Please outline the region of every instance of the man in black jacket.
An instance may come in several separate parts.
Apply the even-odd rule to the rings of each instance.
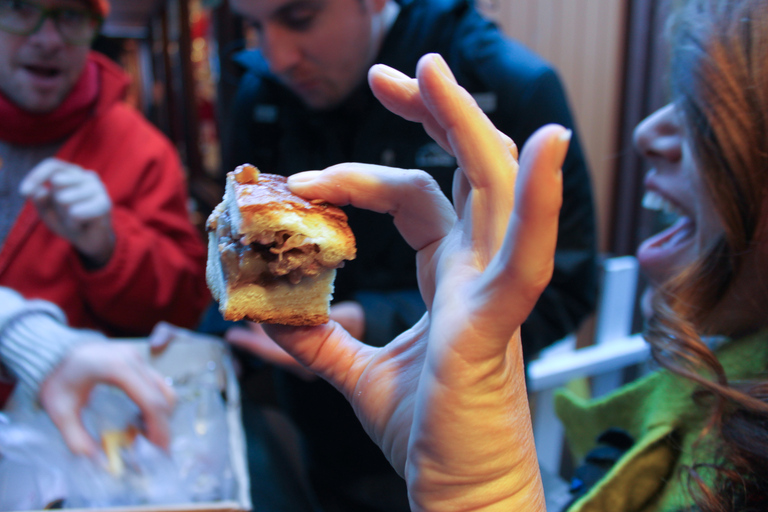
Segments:
[[[372,95],[366,81],[366,72],[373,63],[383,63],[414,77],[417,59],[429,51],[442,54],[460,84],[471,93],[498,128],[510,136],[520,147],[537,128],[551,122],[575,129],[562,85],[551,66],[523,46],[505,37],[500,30],[477,12],[468,0],[232,0],[232,7],[257,29],[260,47],[237,56],[246,70],[234,102],[224,141],[226,170],[248,161],[267,173],[288,174],[350,161],[427,170],[450,198],[456,161],[426,134],[421,126],[389,113]],[[414,252],[405,244],[387,216],[350,208],[346,210],[358,244],[358,257],[338,272],[332,317],[365,342],[379,347],[416,322],[425,310],[417,289]],[[323,382],[308,382],[282,375],[279,389],[288,409],[306,437],[313,482],[327,502],[346,502],[339,510],[395,510],[395,505],[378,498],[379,506],[362,504],[355,495],[361,488],[380,489],[388,471],[386,462],[358,425],[344,399]],[[542,348],[574,330],[594,308],[596,292],[596,236],[590,179],[576,132],[563,167],[564,195],[553,280],[523,327],[524,352],[529,359]]]

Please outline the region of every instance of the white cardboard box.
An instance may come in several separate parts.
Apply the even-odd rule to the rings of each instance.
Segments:
[[[240,401],[240,392],[229,349],[221,339],[175,328],[173,338],[164,350],[156,354],[150,354],[150,345],[147,339],[132,339],[157,370],[165,376],[174,379],[208,370],[210,363],[214,361],[216,375],[226,398],[225,404],[228,428],[228,437],[232,468],[235,477],[236,487],[234,499],[225,501],[182,503],[174,505],[153,505],[121,507],[111,507],[103,510],[110,512],[240,512],[251,510],[248,470],[246,456],[246,442],[241,420]],[[70,508],[65,510],[76,512],[94,512],[94,509],[80,509]]]

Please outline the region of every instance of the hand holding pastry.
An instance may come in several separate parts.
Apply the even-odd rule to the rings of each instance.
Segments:
[[[442,194],[436,183],[424,172],[358,164],[341,164],[322,171],[293,175],[288,182],[293,191],[309,199],[321,199],[337,205],[349,204],[391,215],[400,232],[417,253],[419,287],[429,312],[413,327],[382,348],[366,347],[333,322],[315,327],[266,326],[268,334],[299,361],[338,388],[350,402],[366,430],[407,482],[413,510],[480,509],[497,510],[543,510],[544,503],[529,418],[519,328],[551,277],[562,188],[561,168],[570,134],[560,126],[543,127],[531,139],[523,152],[519,173],[516,146],[490,123],[467,92],[457,85],[441,57],[429,54],[421,59],[415,80],[385,66],[374,66],[368,77],[375,94],[387,108],[407,119],[422,123],[435,140],[459,159],[460,168],[455,175],[453,206]]]

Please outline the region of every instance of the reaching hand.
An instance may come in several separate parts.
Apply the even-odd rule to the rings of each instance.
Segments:
[[[561,168],[570,134],[560,126],[543,127],[526,144],[518,174],[517,146],[494,127],[467,92],[458,86],[442,58],[431,54],[420,59],[415,80],[382,65],[373,66],[368,79],[378,99],[395,114],[423,124],[432,137],[459,160],[454,182],[454,206],[443,196],[434,180],[424,172],[358,164],[344,164],[291,176],[289,186],[298,195],[390,214],[405,240],[417,251],[418,281],[428,311],[416,325],[382,348],[369,347],[355,340],[335,322],[309,329],[266,325],[269,335],[305,366],[333,384],[350,401],[365,429],[408,483],[412,510],[544,510],[544,504],[528,410],[519,328],[551,277],[562,188]]]
[[[96,268],[103,266],[108,262],[114,249],[115,239],[111,219],[112,202],[98,175],[94,172],[55,158],[47,158],[30,171],[20,185],[20,193],[32,199],[38,210],[40,217],[53,232],[70,241],[90,265]]]
[[[175,401],[175,395],[159,373],[152,369],[133,346],[126,342],[104,342],[100,341],[76,345],[53,370],[41,385],[39,395],[41,404],[61,432],[66,444],[74,453],[92,456],[98,451],[98,446],[85,429],[80,416],[81,410],[87,405],[92,389],[100,383],[113,385],[122,389],[137,405],[141,411],[147,439],[164,449],[168,448],[170,440],[169,422]]]

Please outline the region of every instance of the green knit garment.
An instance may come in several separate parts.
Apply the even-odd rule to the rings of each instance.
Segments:
[[[555,397],[556,412],[565,425],[567,438],[575,458],[580,461],[595,445],[596,438],[609,427],[617,427],[625,430],[636,440],[634,445],[609,471],[602,479],[570,508],[568,512],[662,512],[683,510],[693,504],[681,467],[713,460],[710,439],[706,436],[693,447],[707,421],[707,412],[693,402],[692,395],[697,388],[696,384],[664,369],[620,388],[610,395],[594,400],[585,400],[566,390],[558,391]],[[766,379],[768,375],[768,331],[736,341],[727,342],[716,353],[730,381],[749,379]]]

